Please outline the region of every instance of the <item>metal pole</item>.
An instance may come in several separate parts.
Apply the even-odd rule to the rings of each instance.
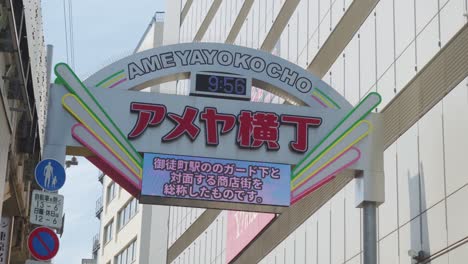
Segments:
[[[377,264],[377,246],[376,213],[376,202],[365,202],[363,206],[363,256],[364,254],[363,260],[363,264]]]
[[[47,77],[47,91],[50,87],[51,80],[53,57],[53,45],[47,45],[46,54]]]

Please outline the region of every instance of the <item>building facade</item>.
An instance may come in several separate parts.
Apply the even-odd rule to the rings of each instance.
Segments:
[[[164,24],[151,23],[135,52],[163,45],[187,42],[223,42],[268,51],[305,68],[328,83],[354,105],[373,90],[382,95],[383,102],[376,110],[384,115],[385,203],[378,208],[377,247],[379,264],[412,263],[454,264],[465,263],[468,258],[468,214],[463,205],[468,198],[468,177],[463,168],[466,158],[462,151],[468,146],[468,51],[467,0],[333,0],[182,0],[168,1]],[[97,213],[101,220],[101,233],[95,247],[99,263],[218,263],[318,263],[323,264],[362,263],[363,220],[362,209],[355,207],[355,181],[330,183],[320,190],[336,193],[331,199],[320,200],[312,194],[280,215],[237,212],[208,209],[139,205],[108,178],[103,177],[103,205],[98,201]],[[179,80],[149,88],[145,91],[187,95],[190,88],[187,80]],[[252,101],[283,104],[281,98],[254,87]]]
[[[1,223],[0,244],[0,263],[24,263],[29,257],[29,252],[27,246],[27,238],[33,227],[29,222],[30,199],[32,190],[39,188],[34,181],[34,169],[41,156],[41,146],[45,121],[45,113],[47,93],[46,54],[43,37],[40,1],[21,1],[1,0],[0,5],[0,148],[0,207]]]
[[[167,235],[166,225],[167,227],[167,218],[167,214],[168,208],[146,205],[140,205],[137,200],[108,177],[102,173],[99,176],[99,180],[103,185],[103,196],[96,201],[96,215],[100,220],[101,224],[100,231],[93,239],[93,258],[95,262],[105,264],[154,263],[154,259],[165,252],[167,247],[167,240],[158,238],[165,238]],[[135,52],[141,51],[161,45],[164,22],[164,12],[156,12],[136,47]],[[154,86],[143,90],[146,92],[159,92],[159,86]]]
[[[185,42],[215,42],[230,43],[272,52],[307,69],[328,83],[354,105],[372,90],[382,94],[383,102],[376,111],[384,114],[385,203],[378,208],[378,259],[380,264],[411,263],[465,263],[468,258],[468,214],[462,205],[468,198],[468,176],[463,168],[466,159],[462,152],[468,145],[468,52],[467,0],[374,0],[370,1],[336,0],[245,0],[183,0],[167,1],[163,45]],[[306,198],[280,215],[246,214],[242,215],[220,210],[170,207],[168,221],[168,243],[166,259],[158,259],[153,263],[333,263],[362,263],[362,210],[354,206],[355,185],[353,180],[342,186],[338,184],[327,188],[339,190],[331,199],[317,206],[312,198]],[[182,80],[162,85],[161,91],[188,94],[189,82]],[[282,103],[273,96],[261,92],[254,100]],[[248,230],[252,224],[255,234],[246,240],[242,230]]]

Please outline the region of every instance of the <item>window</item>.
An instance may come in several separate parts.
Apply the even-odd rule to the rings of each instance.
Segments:
[[[122,250],[119,254],[114,257],[114,264],[128,264],[132,263],[136,261],[136,240],[135,240],[132,242]]]
[[[114,182],[111,182],[107,187],[107,193],[106,201],[107,206],[115,197],[116,193],[116,187]]]
[[[112,240],[113,219],[104,227],[104,244],[106,244],[110,241]]]
[[[118,228],[119,230],[123,228],[133,217],[137,213],[138,209],[138,203],[136,199],[132,198],[128,203],[124,205],[124,206],[118,213]]]

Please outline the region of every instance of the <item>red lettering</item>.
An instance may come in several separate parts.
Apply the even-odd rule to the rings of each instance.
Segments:
[[[278,150],[280,147],[278,143],[279,137],[279,117],[274,113],[269,113],[259,112],[253,113],[249,111],[241,111],[241,112],[238,118],[239,126],[237,138],[237,141],[241,147],[257,148],[261,147],[265,142],[268,150]]]
[[[198,109],[192,107],[186,106],[182,116],[177,115],[173,113],[169,113],[168,116],[175,124],[174,128],[161,139],[164,141],[170,141],[178,138],[184,134],[186,134],[192,141],[196,139],[200,131],[200,128],[194,124],[194,120],[195,120],[198,114]]]
[[[138,116],[137,120],[133,128],[129,134],[128,133],[128,138],[131,139],[137,138],[139,136],[145,131],[148,126],[154,126],[158,125],[163,121],[166,114],[166,107],[163,105],[132,102],[130,108],[132,112],[137,112]]]
[[[296,116],[288,115],[281,115],[281,122],[287,124],[292,124],[296,126],[295,133],[295,140],[290,142],[290,148],[295,151],[303,153],[308,150],[308,127],[317,127],[321,125],[322,120],[321,118],[313,117]]]
[[[200,119],[205,122],[206,144],[211,145],[219,145],[219,139],[218,124],[221,123],[221,134],[225,134],[231,131],[234,127],[236,122],[236,118],[234,115],[226,114],[218,114],[216,108],[207,107],[200,115]]]

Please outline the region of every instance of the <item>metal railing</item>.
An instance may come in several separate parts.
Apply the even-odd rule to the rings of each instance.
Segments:
[[[103,179],[105,175],[104,172],[100,171],[98,175],[98,179],[101,184],[103,183]]]
[[[102,197],[99,197],[96,201],[95,213],[97,218],[100,219],[101,214],[103,211],[103,201]]]
[[[164,22],[165,14],[165,12],[157,11],[154,16],[155,21],[158,22]]]
[[[93,245],[92,250],[93,254],[99,250],[100,248],[100,235],[99,233],[97,234],[93,237]]]

